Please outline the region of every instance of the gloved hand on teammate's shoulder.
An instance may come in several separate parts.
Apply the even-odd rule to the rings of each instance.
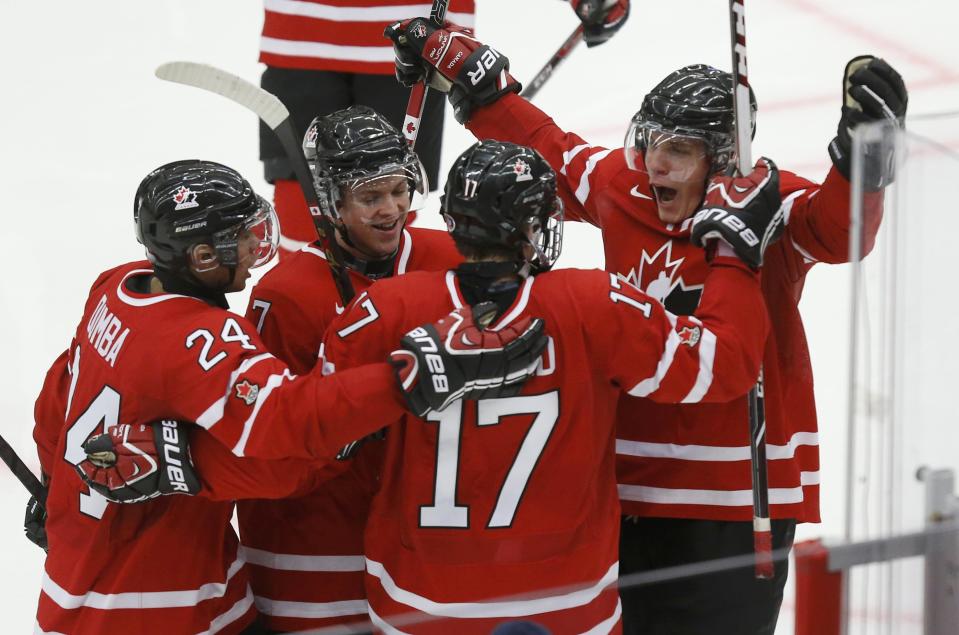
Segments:
[[[612,37],[625,23],[629,15],[630,5],[629,0],[570,0],[570,5],[583,24],[583,39],[589,48],[602,44]]]
[[[707,188],[703,206],[694,216],[691,232],[691,241],[697,246],[708,247],[711,240],[717,239],[727,244],[741,260],[754,269],[761,267],[765,250],[780,237],[785,227],[785,217],[780,190],[779,170],[771,159],[763,157],[758,160],[754,169],[750,174],[742,177],[720,176],[713,178]]]
[[[447,93],[457,121],[461,123],[468,121],[472,107],[489,104],[508,92],[520,92],[521,84],[509,74],[509,60],[494,49],[476,40],[470,30],[447,22],[443,28],[438,28],[426,18],[416,18],[389,24],[383,34],[394,42],[396,78],[405,85],[411,86],[426,77],[431,87]]]
[[[828,150],[833,163],[846,180],[851,180],[852,136],[857,127],[870,122],[887,121],[893,126],[899,128],[903,127],[908,101],[908,93],[902,78],[898,72],[882,59],[867,55],[854,58],[847,63],[843,77],[843,104],[837,135],[830,143]],[[875,191],[889,185],[895,177],[895,143],[891,138],[864,145],[864,186],[867,191]]]
[[[74,467],[86,485],[114,503],[137,503],[168,494],[196,495],[201,487],[190,456],[186,425],[176,421],[163,420],[147,424],[122,424],[112,427],[107,433],[93,436],[81,446],[88,457]]]
[[[475,306],[457,309],[435,323],[415,328],[401,339],[401,348],[390,354],[389,360],[393,364],[398,382],[405,395],[411,412],[422,418],[432,411],[441,411],[459,398],[474,399],[514,396],[535,372],[548,340],[543,319],[524,317],[497,331],[486,329],[496,316],[496,304],[485,302]]]
[[[45,524],[47,516],[45,508],[35,497],[31,496],[27,504],[24,521],[24,529],[26,537],[32,542],[44,550],[48,551],[47,533],[45,528]]]

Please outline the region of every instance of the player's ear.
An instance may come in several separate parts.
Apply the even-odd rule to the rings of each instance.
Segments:
[[[190,248],[189,253],[191,268],[195,273],[201,273],[215,269],[220,265],[216,251],[213,246],[205,244],[197,244]]]

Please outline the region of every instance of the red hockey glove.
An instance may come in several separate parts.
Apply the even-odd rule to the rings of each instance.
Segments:
[[[415,18],[389,25],[383,34],[394,42],[396,78],[405,85],[410,86],[427,77],[431,87],[447,93],[458,122],[465,123],[469,118],[472,107],[491,103],[507,92],[520,92],[521,84],[508,73],[509,60],[494,49],[473,38],[471,30],[448,23],[439,30],[427,18]]]
[[[91,437],[82,445],[87,458],[75,466],[85,484],[112,502],[121,503],[137,503],[167,494],[179,494],[196,495],[200,490],[200,484],[190,457],[186,428],[176,421],[163,420],[150,424],[116,425],[109,432]]]
[[[708,186],[703,207],[694,216],[690,240],[697,246],[705,246],[711,239],[720,239],[729,245],[740,259],[756,270],[761,266],[766,248],[780,237],[785,227],[785,217],[779,185],[779,171],[774,162],[764,157],[758,160],[754,169],[749,175],[742,177],[716,176]]]
[[[526,317],[498,331],[484,330],[496,315],[496,304],[485,302],[473,307],[466,307],[454,311],[434,324],[424,325],[409,332],[401,341],[402,349],[392,352],[389,358],[395,369],[397,380],[405,394],[410,410],[420,418],[432,411],[442,411],[452,402],[461,398],[475,399],[512,396],[518,393],[524,383],[535,371],[547,342],[543,320]]]
[[[882,59],[869,56],[859,56],[849,61],[845,68],[843,80],[843,103],[841,117],[836,136],[829,145],[828,150],[833,163],[848,181],[851,175],[852,132],[861,124],[877,121],[887,121],[895,127],[902,127],[908,104],[908,93],[900,74]],[[867,190],[875,191],[892,183],[895,171],[895,143],[890,139],[864,144],[864,185]]]
[[[583,39],[588,47],[594,47],[607,41],[623,26],[629,15],[630,4],[628,0],[570,0],[570,5],[583,24]]]

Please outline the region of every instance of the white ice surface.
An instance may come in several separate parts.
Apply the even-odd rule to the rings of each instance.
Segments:
[[[256,62],[262,15],[261,3],[220,0],[101,0],[94,2],[1,0],[0,9],[0,57],[4,60],[0,126],[0,166],[7,272],[0,280],[0,317],[7,339],[0,374],[0,432],[31,464],[37,465],[31,437],[33,403],[48,366],[69,341],[91,282],[102,270],[143,255],[132,234],[131,205],[135,188],[145,172],[167,161],[192,157],[219,160],[238,169],[268,194],[257,158],[256,117],[218,97],[154,79],[153,68],[167,60],[186,59],[215,64],[256,82],[262,67]],[[761,106],[753,156],[769,155],[784,168],[820,180],[829,168],[826,147],[838,121],[840,80],[846,59],[867,52],[883,56],[900,70],[910,88],[910,113],[959,110],[959,46],[956,42],[959,8],[950,0],[846,0],[766,0],[746,3],[750,77]],[[619,145],[628,120],[648,89],[673,68],[699,61],[729,68],[726,1],[680,0],[657,3],[634,0],[632,16],[622,32],[602,48],[577,50],[540,93],[537,101],[558,123],[597,144]],[[819,266],[808,277],[802,308],[814,363],[823,452],[823,526],[801,527],[800,536],[836,535],[842,530],[848,268]],[[529,78],[577,24],[571,12],[555,0],[479,0],[478,34],[510,57],[515,76]],[[25,493],[5,470],[0,469],[0,605],[4,632],[23,633],[32,630],[42,562],[41,553],[20,535]],[[587,227],[568,227],[561,266],[602,266],[599,233]],[[447,115],[444,166],[473,140]],[[792,632],[788,598],[780,632]],[[440,227],[438,216],[428,210],[420,223]],[[959,137],[941,139],[955,149]],[[232,304],[242,311],[245,296]]]

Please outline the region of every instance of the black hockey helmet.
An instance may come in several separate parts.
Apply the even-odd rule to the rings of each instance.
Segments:
[[[723,172],[735,157],[735,118],[733,102],[733,78],[731,74],[705,64],[688,65],[671,73],[645,96],[640,109],[633,117],[624,144],[628,164],[636,170],[639,163],[636,159],[646,151],[653,133],[665,133],[669,136],[690,137],[704,141],[712,166],[712,173]],[[755,137],[757,105],[755,95],[750,86],[751,135]]]
[[[527,147],[505,142],[486,140],[475,144],[458,157],[450,171],[441,202],[441,208],[451,235],[458,244],[518,251],[528,273],[549,270],[560,254],[562,243],[562,204],[556,193],[556,179],[554,170],[537,151]],[[523,253],[523,245],[533,246],[533,256]]]
[[[235,267],[238,262],[238,242],[244,229],[259,241],[254,268],[270,260],[276,252],[279,230],[272,204],[255,193],[249,183],[233,169],[211,161],[183,160],[164,165],[154,170],[143,179],[136,193],[134,204],[134,216],[137,240],[145,247],[149,259],[155,267],[179,275],[188,269],[190,248],[201,243],[214,246],[217,256],[216,265]]]
[[[422,207],[428,185],[423,166],[400,132],[380,114],[367,106],[353,106],[329,114],[316,117],[306,131],[303,142],[303,151],[310,166],[322,211],[335,218],[339,217],[338,206],[342,201],[346,189],[358,187],[384,177],[406,176],[409,184],[411,212]]]

